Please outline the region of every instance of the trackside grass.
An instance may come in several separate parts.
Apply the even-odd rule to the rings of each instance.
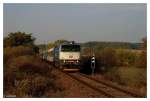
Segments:
[[[110,68],[104,75],[104,76],[112,81],[118,82],[118,83],[122,85],[131,87],[137,89],[138,87],[138,90],[142,93],[146,93],[146,86],[147,84],[146,79],[147,81],[146,75],[147,73],[146,68],[129,67],[118,67],[120,68],[112,67],[114,68]]]

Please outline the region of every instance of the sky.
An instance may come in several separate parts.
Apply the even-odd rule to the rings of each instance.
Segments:
[[[98,41],[107,41],[130,42],[140,42],[143,37],[147,36],[147,13],[146,15],[147,9],[147,5],[145,4],[109,4],[98,3],[96,4],[49,4],[13,4],[6,3],[8,4],[4,4],[4,13],[3,17],[4,21],[3,24],[4,28],[4,32],[3,37],[5,37],[11,32],[15,32],[19,31],[28,33],[32,33],[32,34],[36,39],[36,44],[41,44],[51,42],[59,39],[63,39],[72,41],[73,40],[77,42]]]

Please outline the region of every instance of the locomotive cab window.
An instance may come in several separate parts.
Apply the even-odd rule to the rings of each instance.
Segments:
[[[80,51],[80,45],[62,45],[61,50],[61,51],[65,52],[70,51],[76,52]]]

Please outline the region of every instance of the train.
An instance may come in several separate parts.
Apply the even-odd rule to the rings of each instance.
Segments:
[[[49,49],[45,52],[44,51],[43,58],[46,59],[48,61],[52,62],[55,66],[56,67],[62,70],[67,71],[77,71],[81,70],[81,48],[80,44],[75,43],[74,41],[69,41],[71,42],[64,42],[64,43],[57,46],[53,48]]]

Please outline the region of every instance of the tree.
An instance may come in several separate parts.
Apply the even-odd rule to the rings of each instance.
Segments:
[[[49,48],[47,49],[50,49],[56,46],[54,45],[56,44],[49,42],[47,47]]]
[[[61,39],[56,41],[55,40],[54,45],[57,46],[65,42],[69,42],[67,40]]]
[[[67,40],[61,39],[59,40],[54,41],[56,42],[49,42],[47,48],[48,46],[48,49],[52,48],[61,44],[65,42],[69,42]]]
[[[12,47],[13,47],[21,45],[33,45],[34,43],[35,38],[31,36],[33,35],[31,34],[27,34],[24,32],[15,32],[13,33],[12,31],[11,34],[10,32],[8,36],[4,38],[4,47],[9,47],[7,46]]]

